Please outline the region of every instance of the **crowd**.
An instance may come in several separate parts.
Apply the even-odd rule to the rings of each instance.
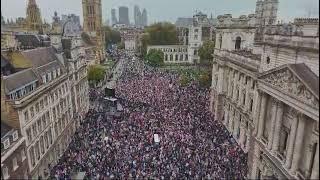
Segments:
[[[117,85],[116,94],[124,108],[123,114],[119,117],[104,116],[93,109],[87,114],[87,119],[76,133],[68,148],[59,162],[51,171],[51,178],[58,178],[69,179],[72,172],[86,172],[86,177],[90,179],[207,179],[244,179],[247,173],[247,156],[232,139],[232,137],[221,123],[217,122],[209,111],[209,90],[200,88],[195,82],[186,87],[179,86],[179,75],[160,71],[147,67],[139,60],[125,62],[124,71]],[[153,134],[158,134],[160,138],[160,143],[154,143]]]

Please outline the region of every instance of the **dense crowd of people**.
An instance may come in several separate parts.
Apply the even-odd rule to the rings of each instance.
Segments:
[[[200,87],[194,82],[185,87],[179,86],[179,75],[162,71],[145,66],[140,60],[129,60],[125,62],[122,75],[116,87],[116,95],[125,109],[120,117],[114,117],[99,113],[95,109],[91,109],[87,116],[87,120],[82,124],[80,129],[76,132],[72,141],[60,161],[51,171],[51,178],[71,178],[72,172],[86,172],[86,177],[90,179],[207,179],[244,179],[247,173],[247,156],[233,140],[231,136],[221,123],[216,121],[209,111],[209,90]],[[158,134],[161,142],[154,142],[154,134]]]

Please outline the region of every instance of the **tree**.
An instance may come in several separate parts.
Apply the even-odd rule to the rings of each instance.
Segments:
[[[146,28],[144,33],[142,36],[141,41],[142,47],[141,52],[143,56],[145,56],[147,52],[147,46],[150,45],[173,45],[178,43],[178,38],[176,29],[175,25],[167,22],[161,22],[152,25]]]
[[[206,65],[210,64],[213,57],[212,56],[212,55],[214,52],[215,43],[212,41],[205,41],[202,46],[201,46],[199,50],[200,62],[201,65]]]
[[[103,29],[104,34],[105,32],[105,40],[106,46],[116,44],[120,42],[121,42],[121,37],[120,32],[113,29],[108,26],[104,26]]]
[[[210,71],[202,71],[201,73],[200,71],[199,80],[198,78],[200,86],[205,87],[210,87],[211,85],[211,80],[212,80]]]
[[[179,82],[180,80],[180,85],[184,87],[188,85],[191,81],[191,80],[190,76],[186,73],[180,75],[180,79]]]
[[[88,75],[88,80],[91,82],[95,84],[99,82],[104,79],[105,75],[105,70],[102,66],[98,65],[91,65],[93,66],[89,66]]]
[[[159,67],[163,65],[164,63],[164,53],[160,50],[152,49],[150,50],[149,50],[148,54],[147,54],[145,59],[147,63],[148,64],[154,67]]]

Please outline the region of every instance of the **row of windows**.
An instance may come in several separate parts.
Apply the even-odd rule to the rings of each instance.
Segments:
[[[171,49],[173,48],[159,48],[159,50],[161,50],[163,52],[187,52],[187,49],[185,48]]]
[[[49,111],[48,111],[45,113],[36,121],[26,130],[28,142],[30,143],[31,142],[36,138],[38,134],[42,134],[41,133],[50,123],[50,118]]]
[[[63,130],[67,125],[70,122],[71,118],[70,110],[69,110],[65,113],[67,114],[64,114],[63,118],[59,118],[57,122],[55,122],[54,127],[54,129],[56,137],[58,137]]]
[[[50,82],[50,81],[55,79],[60,76],[61,72],[59,67],[57,70],[55,68],[54,70],[43,75],[42,74],[42,79],[43,83],[45,83]]]
[[[33,83],[27,86],[23,87],[18,90],[14,91],[14,92],[9,94],[9,98],[12,100],[20,99],[21,98],[35,90],[37,86],[36,87],[36,82]]]
[[[46,132],[45,131],[44,136],[41,136],[39,140],[34,145],[30,147],[29,152],[31,164],[33,166],[37,165],[36,164],[36,162],[40,160],[41,154],[42,156],[53,142],[53,138],[51,128]]]
[[[20,159],[19,161],[21,165],[26,158],[25,151],[23,150],[25,149],[21,150],[20,155],[18,154],[16,154],[16,157],[13,157],[12,162],[12,172],[14,172],[19,168],[18,159]],[[4,165],[5,166],[1,167],[2,171],[2,178],[0,179],[9,179],[10,177],[9,173],[9,169],[8,167]]]
[[[37,102],[36,101],[35,105],[30,107],[30,110],[27,109],[24,113],[25,122],[27,122],[43,110],[44,110],[46,106],[50,103],[49,100],[48,96],[45,96],[45,97],[41,99]],[[53,104],[59,97],[60,97],[66,93],[68,89],[67,82],[66,82],[62,84],[60,88],[56,89],[55,92],[51,94],[51,100]]]
[[[171,55],[166,54],[165,57],[164,61],[185,61],[183,60],[188,61],[188,55],[187,54],[185,55],[182,54],[178,55],[176,54],[174,57],[171,53]]]

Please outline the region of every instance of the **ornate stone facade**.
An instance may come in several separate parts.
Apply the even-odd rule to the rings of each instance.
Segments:
[[[284,179],[319,179],[319,68],[319,54],[319,45],[316,25],[317,20],[297,20],[295,26],[299,25],[300,31],[305,32],[298,35],[293,33],[289,36],[284,34],[263,34],[261,41],[256,41],[256,35],[259,29],[253,21],[246,26],[242,24],[224,22],[229,16],[225,15],[217,27],[216,36],[217,41],[213,60],[211,109],[217,119],[223,123],[234,138],[248,155],[248,164],[249,170],[247,178],[255,179],[259,178]],[[313,37],[305,36],[313,33]],[[279,39],[273,41],[269,39]]]
[[[101,0],[82,0],[83,14],[83,18],[84,20],[83,24],[84,32],[88,33],[95,44],[95,53],[97,64],[99,64],[103,61],[105,60],[105,36],[102,30],[102,7]]]

